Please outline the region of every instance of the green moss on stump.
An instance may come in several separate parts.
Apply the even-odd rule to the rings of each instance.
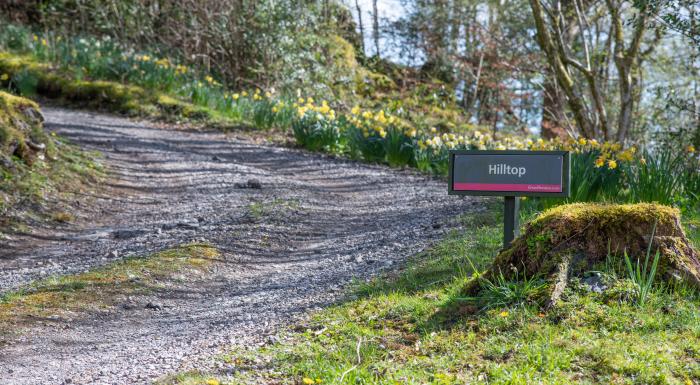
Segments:
[[[585,273],[599,268],[609,258],[622,258],[625,250],[634,259],[644,256],[649,245],[653,227],[656,222],[656,233],[653,239],[652,253],[658,249],[661,255],[657,276],[666,279],[678,276],[700,289],[700,260],[697,251],[693,249],[682,228],[679,211],[671,207],[651,203],[616,205],[578,203],[559,206],[543,213],[527,225],[522,235],[514,240],[511,246],[496,257],[491,267],[481,277],[491,280],[502,272],[507,278],[516,279],[524,275],[528,277],[544,277],[549,281],[551,294],[548,305],[552,305],[558,298],[571,276],[581,277]],[[479,294],[480,285],[473,280],[464,290],[469,295]]]

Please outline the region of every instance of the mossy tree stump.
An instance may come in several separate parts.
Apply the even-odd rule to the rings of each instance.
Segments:
[[[623,205],[581,204],[561,205],[545,212],[528,224],[522,235],[514,240],[510,247],[500,252],[489,269],[480,278],[492,280],[502,273],[507,279],[516,280],[521,277],[542,277],[549,283],[549,296],[546,306],[549,307],[556,303],[571,277],[580,277],[604,264],[609,256],[618,259],[622,258],[625,250],[632,260],[644,259],[650,240],[652,253],[659,251],[660,256],[656,279],[682,279],[700,289],[700,263],[698,252],[692,247],[681,226],[679,210],[670,207],[656,204],[629,204]],[[464,289],[468,296],[478,295],[481,289],[478,280],[474,280]],[[651,236],[656,223],[656,231],[652,241]]]

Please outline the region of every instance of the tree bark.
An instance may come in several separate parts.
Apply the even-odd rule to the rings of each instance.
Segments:
[[[365,48],[364,36],[365,38],[364,29],[362,18],[362,12],[358,0],[355,0],[355,4],[357,12],[359,29],[360,34],[361,48],[363,55],[366,55]]]
[[[574,88],[574,81],[568,68],[568,64],[562,54],[561,49],[558,48],[548,28],[540,0],[530,0],[530,4],[535,22],[538,43],[543,51],[550,67],[567,99],[567,103],[573,115],[580,132],[584,136],[588,138],[596,137],[593,125],[588,115],[586,106],[581,96],[577,94]],[[555,25],[555,30],[559,27]]]
[[[646,12],[641,11],[637,20],[633,34],[632,40],[629,47],[625,47],[622,18],[619,9],[619,4],[613,0],[606,0],[606,4],[609,10],[612,19],[614,50],[614,61],[618,74],[618,82],[620,97],[620,112],[618,118],[618,124],[616,137],[618,141],[625,141],[632,125],[632,117],[634,109],[634,94],[636,83],[633,78],[635,70],[637,70],[636,61],[640,48],[643,35],[646,29]]]
[[[373,20],[373,36],[376,54],[377,58],[381,58],[380,52],[379,41],[379,18],[378,13],[377,0],[373,0],[373,14],[372,12]]]

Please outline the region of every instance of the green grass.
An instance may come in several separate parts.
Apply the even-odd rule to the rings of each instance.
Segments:
[[[128,295],[135,295],[151,293],[166,285],[176,281],[175,274],[185,274],[194,277],[207,271],[207,267],[219,253],[214,247],[204,244],[189,244],[143,257],[129,258],[95,269],[83,273],[51,277],[37,281],[19,290],[9,292],[0,296],[0,346],[5,339],[10,339],[18,332],[47,317],[56,321],[78,317],[82,313],[107,309]]]
[[[276,198],[271,200],[251,203],[248,207],[248,211],[251,216],[252,217],[257,220],[261,219],[266,216],[272,215],[276,213],[278,214],[282,211],[289,210],[298,210],[300,207],[300,202],[295,199],[284,199]]]
[[[354,299],[316,313],[309,320],[282,333],[278,342],[261,347],[239,348],[221,357],[222,371],[185,373],[162,379],[163,384],[202,384],[214,378],[222,383],[321,384],[557,384],[576,383],[599,384],[700,384],[700,299],[696,290],[672,289],[662,284],[655,285],[644,305],[637,305],[634,299],[593,293],[574,283],[566,293],[561,305],[547,312],[525,302],[480,309],[466,302],[460,306],[453,305],[460,288],[473,277],[472,263],[479,271],[489,264],[501,244],[500,222],[492,212],[469,219],[468,233],[453,233],[429,251],[412,259],[403,271],[359,285],[353,291]],[[688,218],[686,228],[697,246],[700,237],[690,224],[698,218]],[[623,290],[629,282],[622,280],[619,288],[608,291]]]

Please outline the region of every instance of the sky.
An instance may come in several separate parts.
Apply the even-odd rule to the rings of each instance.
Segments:
[[[362,10],[362,20],[365,27],[365,46],[367,50],[366,54],[371,55],[375,55],[374,44],[372,40],[372,0],[356,0]],[[405,13],[405,9],[400,0],[378,0],[377,3],[378,12],[381,24],[384,19],[391,21],[397,20]],[[350,8],[356,23],[358,18],[357,11],[355,5],[355,0],[343,0]],[[400,59],[396,57],[389,52],[385,51],[383,56],[387,56],[387,52],[390,59]],[[386,50],[385,43],[380,40],[380,49]]]

